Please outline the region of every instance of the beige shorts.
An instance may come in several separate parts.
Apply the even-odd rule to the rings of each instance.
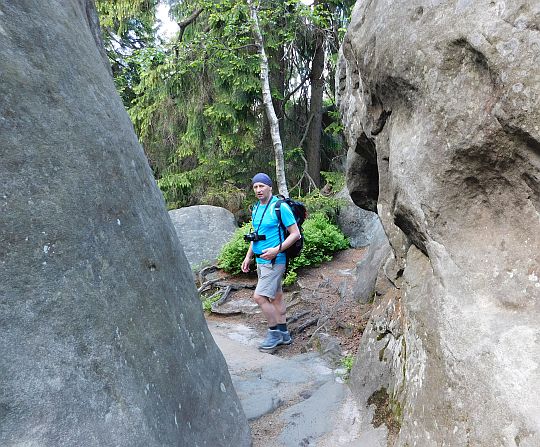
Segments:
[[[258,282],[255,291],[256,294],[266,297],[271,300],[273,300],[278,292],[282,292],[282,281],[286,266],[285,264],[276,264],[266,263],[264,264],[257,264],[257,268]]]

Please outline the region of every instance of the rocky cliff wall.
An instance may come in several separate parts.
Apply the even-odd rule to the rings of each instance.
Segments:
[[[396,257],[384,269],[397,287],[392,296],[380,301],[363,341],[353,379],[358,398],[366,404],[378,390],[386,390],[399,429],[395,445],[540,446],[540,368],[540,3],[533,1],[468,1],[367,0],[357,2],[343,45],[338,71],[338,97],[348,139],[348,187],[355,204],[378,212]]]
[[[206,327],[190,270],[133,128],[116,92],[100,43],[93,0],[44,1],[0,1],[0,358],[0,446],[20,446],[244,446],[251,445],[249,429],[222,356]]]

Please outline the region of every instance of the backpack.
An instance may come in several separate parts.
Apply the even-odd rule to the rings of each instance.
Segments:
[[[276,203],[275,207],[275,211],[281,227],[282,227],[285,240],[289,234],[281,219],[281,212],[280,208],[282,203],[286,203],[292,211],[299,229],[301,237],[295,243],[285,250],[286,257],[288,262],[299,255],[304,245],[304,239],[302,225],[307,217],[307,210],[305,206],[302,202],[295,201],[290,198],[286,198],[282,195],[278,195],[279,199]]]

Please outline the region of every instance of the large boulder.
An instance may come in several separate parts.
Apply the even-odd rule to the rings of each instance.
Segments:
[[[211,264],[215,262],[222,248],[231,238],[237,228],[236,222],[233,214],[225,208],[207,205],[198,205],[168,211],[191,268],[201,267],[205,264]]]
[[[540,4],[529,0],[501,1],[452,1],[382,0],[357,2],[344,42],[338,72],[338,95],[349,148],[348,187],[355,204],[379,214],[395,256],[393,264],[394,299],[379,301],[380,310],[363,340],[352,382],[364,403],[384,388],[401,428],[394,445],[540,446],[540,402],[537,398],[540,380],[540,95]],[[361,367],[369,356],[371,372]]]
[[[250,446],[248,426],[222,356],[207,329],[190,270],[142,150],[116,91],[100,43],[93,0],[0,1],[0,146],[3,152],[0,167],[0,393],[0,446],[227,446]]]

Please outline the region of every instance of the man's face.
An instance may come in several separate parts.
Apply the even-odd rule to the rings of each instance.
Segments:
[[[272,188],[269,186],[263,183],[259,182],[253,184],[253,189],[256,196],[258,200],[259,200],[263,203],[266,203],[270,198],[272,194]]]

